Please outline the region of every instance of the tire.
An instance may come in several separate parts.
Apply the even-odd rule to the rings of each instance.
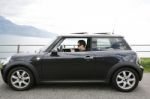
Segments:
[[[26,90],[32,87],[34,83],[34,78],[32,73],[29,69],[22,67],[17,67],[12,69],[11,69],[8,74],[7,78],[8,84],[11,88],[15,90],[20,91]]]
[[[128,68],[122,68],[118,70],[114,73],[114,74],[112,78],[112,83],[113,87],[120,91],[124,92],[128,92],[132,91],[137,87],[139,82],[139,78],[137,73],[134,69]]]

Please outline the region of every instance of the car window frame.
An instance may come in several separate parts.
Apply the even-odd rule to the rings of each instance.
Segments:
[[[51,51],[56,50],[54,48],[57,46],[58,46],[58,43],[59,45],[67,38],[84,38],[87,39],[87,44],[88,44],[88,38],[90,40],[89,43],[90,44],[90,47],[88,51],[81,51],[81,52],[88,52],[91,51],[92,48],[91,48],[91,44],[93,43],[91,42],[91,37],[62,37],[57,43],[55,43],[55,45],[52,47]],[[64,53],[69,53],[69,52],[64,52]],[[60,43],[60,44],[59,44]]]

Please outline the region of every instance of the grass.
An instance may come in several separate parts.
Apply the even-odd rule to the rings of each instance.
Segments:
[[[2,64],[0,64],[0,70],[2,68]]]
[[[141,58],[141,64],[144,68],[144,72],[150,72],[150,58]]]
[[[0,64],[0,70],[2,68],[2,64]]]

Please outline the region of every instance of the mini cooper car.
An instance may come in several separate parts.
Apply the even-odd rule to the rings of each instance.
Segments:
[[[113,87],[120,91],[128,92],[134,90],[138,86],[138,82],[142,80],[143,72],[143,67],[139,63],[139,59],[136,52],[132,51],[130,47],[124,39],[124,37],[117,35],[105,33],[95,33],[91,34],[83,33],[79,33],[75,34],[63,35],[57,37],[54,41],[38,53],[32,54],[20,54],[14,55],[8,58],[2,62],[3,65],[1,71],[4,82],[8,84],[12,88],[19,91],[24,90],[31,88],[34,84],[53,83],[79,83],[103,82],[112,84]]]

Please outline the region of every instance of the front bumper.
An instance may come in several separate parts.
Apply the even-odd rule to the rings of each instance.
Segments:
[[[4,82],[7,83],[6,80],[6,78],[4,74],[4,69],[2,67],[1,71],[1,75]],[[3,67],[4,67],[4,66],[3,65]]]

